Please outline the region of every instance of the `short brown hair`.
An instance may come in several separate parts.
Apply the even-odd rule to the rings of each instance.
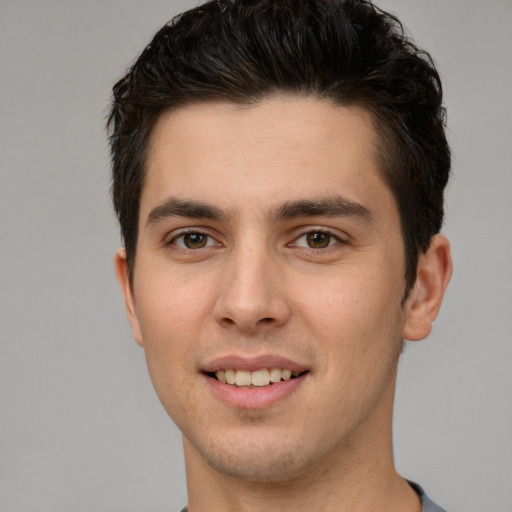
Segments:
[[[138,232],[139,203],[144,180],[148,141],[155,122],[164,111],[189,104],[222,100],[242,104],[251,104],[277,92],[323,99],[338,105],[358,105],[371,112],[378,138],[382,175],[398,203],[405,250],[405,292],[415,283],[418,255],[429,247],[432,236],[440,230],[443,218],[443,195],[450,171],[450,152],[444,131],[445,121],[440,78],[428,53],[421,50],[405,35],[402,25],[395,17],[362,0],[213,0],[176,17],[159,31],[128,72],[114,87],[111,111],[108,123],[112,155],[114,207],[120,222],[129,268],[133,272]]]

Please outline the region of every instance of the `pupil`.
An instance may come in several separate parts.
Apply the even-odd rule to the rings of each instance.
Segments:
[[[316,232],[314,233],[309,233],[307,236],[307,242],[310,247],[315,248],[324,248],[328,246],[330,242],[330,235],[323,233]]]
[[[191,249],[203,248],[206,244],[206,236],[202,234],[198,233],[189,233],[184,235],[184,242],[187,247]]]

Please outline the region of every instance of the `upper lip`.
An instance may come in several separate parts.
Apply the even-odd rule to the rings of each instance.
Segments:
[[[215,358],[202,366],[202,370],[207,373],[214,372],[218,370],[236,369],[237,370],[255,371],[263,369],[279,368],[280,369],[288,369],[294,372],[302,372],[308,370],[306,366],[287,358],[281,356],[275,355],[245,356],[235,355],[228,355]]]

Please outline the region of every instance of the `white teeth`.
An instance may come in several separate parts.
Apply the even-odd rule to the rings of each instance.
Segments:
[[[270,371],[270,381],[275,383],[276,382],[281,382],[282,370],[278,368],[272,368]]]
[[[251,385],[251,372],[242,370],[238,370],[236,371],[236,375],[235,384],[238,386],[247,386]]]
[[[251,379],[251,381],[252,385],[257,386],[259,387],[268,385],[270,382],[270,377],[269,373],[267,369],[264,369],[252,372]]]
[[[292,376],[297,378],[301,372],[292,371],[288,369],[271,368],[273,369],[263,369],[252,372],[244,370],[237,370],[231,369],[223,370],[219,370],[215,372],[216,377],[220,382],[238,386],[238,387],[249,386],[263,387],[273,383],[290,380]]]
[[[225,378],[227,383],[232,385],[235,384],[236,380],[236,371],[231,369],[229,369],[225,371]]]

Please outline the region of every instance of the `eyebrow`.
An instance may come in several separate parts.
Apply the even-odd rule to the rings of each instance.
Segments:
[[[194,200],[184,200],[173,197],[169,197],[164,202],[152,209],[148,216],[146,223],[146,227],[156,223],[167,218],[174,217],[184,217],[198,219],[221,220],[226,218],[225,214],[218,208],[209,204]]]
[[[369,209],[359,203],[349,200],[342,196],[337,195],[315,199],[288,201],[281,203],[271,211],[270,217],[274,222],[302,217],[315,217],[324,216],[331,217],[346,216],[358,218],[368,223],[373,222],[373,216]],[[210,204],[195,200],[182,200],[174,197],[170,197],[150,211],[146,223],[146,227],[170,217],[182,217],[198,219],[219,220],[227,219],[226,214],[219,208]]]
[[[345,216],[358,218],[367,223],[372,223],[374,219],[370,210],[362,204],[352,201],[342,196],[336,195],[310,200],[287,201],[279,205],[272,213],[272,218],[276,221],[283,219],[292,219],[300,217],[314,217],[323,216],[332,217]]]

